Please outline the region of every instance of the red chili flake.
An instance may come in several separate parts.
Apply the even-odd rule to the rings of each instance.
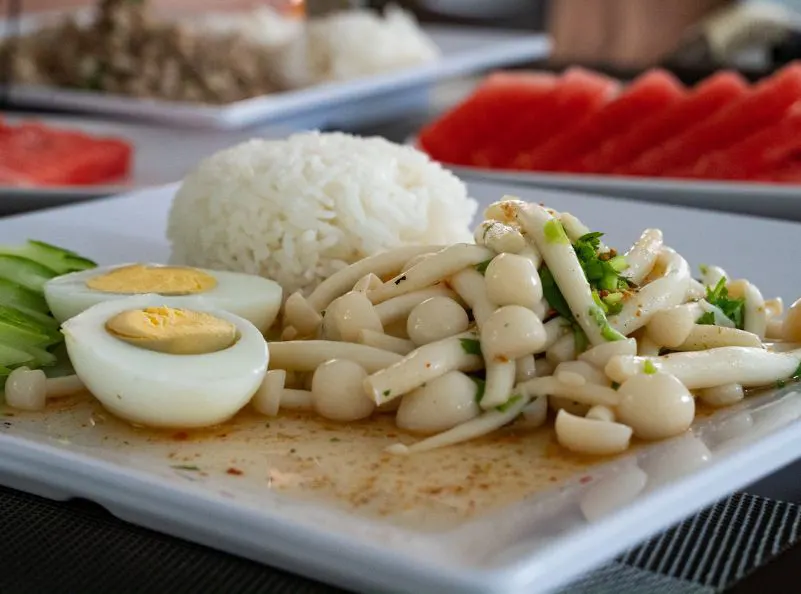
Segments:
[[[227,474],[236,476],[240,476],[244,474],[242,470],[232,467],[227,469]]]
[[[184,441],[188,439],[189,438],[189,434],[188,433],[184,431],[180,431],[173,434],[172,438],[178,441]]]
[[[588,483],[592,481],[592,477],[588,476],[584,476],[580,479],[579,483],[584,484]]]

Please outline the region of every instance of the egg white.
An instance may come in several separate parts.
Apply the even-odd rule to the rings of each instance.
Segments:
[[[134,423],[152,427],[175,428],[196,428],[216,425],[231,418],[250,401],[264,379],[269,359],[267,344],[259,330],[251,323],[231,313],[216,310],[198,309],[235,325],[241,337],[234,345],[222,351],[199,355],[174,355],[156,352],[132,345],[112,336],[105,328],[106,321],[124,311],[165,305],[165,298],[155,295],[143,295],[98,304],[67,321],[63,326],[67,351],[76,375],[110,413]]]
[[[193,268],[216,278],[217,286],[202,293],[178,296],[161,296],[161,305],[177,308],[197,309],[208,308],[230,312],[247,320],[264,333],[276,319],[282,303],[282,288],[278,283],[261,277],[240,273]],[[132,297],[132,294],[110,293],[90,289],[86,284],[90,279],[133,264],[119,264],[59,276],[47,282],[44,287],[45,298],[53,315],[59,322],[63,322],[99,303]],[[164,267],[160,264],[139,264],[150,267]]]

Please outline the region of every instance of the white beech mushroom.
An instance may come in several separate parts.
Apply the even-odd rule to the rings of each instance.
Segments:
[[[330,420],[345,422],[355,421],[369,417],[377,407],[364,390],[363,385],[368,373],[356,363],[346,360],[332,359],[319,366],[313,376],[311,393],[314,410],[321,416]]]
[[[698,398],[705,404],[714,407],[719,407],[730,406],[743,400],[745,395],[742,385],[731,383],[710,388],[703,389],[698,391]]]
[[[674,376],[664,373],[657,372],[638,374],[623,382],[619,388],[620,400],[616,410],[619,421],[631,427],[637,437],[648,440],[662,439],[675,436],[685,432],[693,422],[695,414],[695,401],[686,386]]]
[[[407,332],[412,342],[419,346],[440,340],[466,331],[470,325],[468,314],[461,305],[450,297],[432,297],[417,305],[410,313],[407,320]]]
[[[47,379],[45,373],[41,370],[32,370],[27,367],[20,367],[13,370],[7,378],[5,386],[5,398],[8,405],[17,409],[29,411],[36,411],[45,409],[47,395]]]
[[[536,311],[543,296],[542,287],[536,267],[528,258],[511,253],[502,253],[492,259],[486,269],[485,274],[488,298],[498,306],[517,305],[531,309]]]
[[[457,371],[452,371],[427,383],[402,397],[397,413],[396,420],[398,427],[415,433],[432,434],[448,430],[479,415],[481,411],[477,403],[477,395],[478,385],[469,376]]]
[[[647,361],[658,371],[662,371],[676,377],[690,390],[714,387],[731,383],[738,383],[746,387],[761,387],[771,385],[778,381],[790,378],[801,363],[801,351],[792,351],[783,353],[771,352],[761,349],[742,347],[723,347],[704,351],[695,351],[670,354],[658,357],[620,356],[612,357],[606,367],[604,372],[614,381],[621,383],[642,372]]]
[[[563,409],[557,413],[555,425],[556,434],[559,444],[571,451],[578,453],[597,455],[612,455],[620,453],[628,449],[633,430],[626,425],[618,423],[585,418],[573,415]]]

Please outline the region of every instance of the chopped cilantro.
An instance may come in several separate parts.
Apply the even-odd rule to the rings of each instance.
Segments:
[[[485,382],[483,379],[476,377],[470,377],[476,385],[476,389],[475,400],[477,404],[480,404],[485,392]]]
[[[522,395],[514,395],[504,403],[496,407],[499,412],[506,412],[513,406],[522,399]]]
[[[574,245],[575,252],[590,285],[595,289],[610,292],[617,292],[629,288],[629,282],[619,274],[629,266],[624,256],[618,255],[613,251],[600,255],[600,239],[604,234],[600,232],[590,232],[577,239]]]
[[[596,323],[600,328],[602,337],[609,342],[620,340],[625,340],[625,336],[613,328],[610,325],[601,307],[595,306],[589,307],[589,315]]]
[[[384,390],[383,392],[383,396],[386,397],[387,397],[391,394],[391,390]]]
[[[706,275],[708,272],[708,266],[703,264],[701,265],[699,265],[699,271],[700,271],[702,275]]]
[[[657,370],[653,362],[649,359],[644,362],[643,370],[645,374],[653,374],[657,373]]]
[[[476,339],[461,338],[460,341],[462,348],[467,355],[472,355],[482,356],[480,341]]]
[[[743,329],[744,321],[744,312],[745,298],[733,299],[729,298],[726,286],[727,279],[723,276],[714,287],[707,287],[706,292],[706,301],[719,309],[728,318],[733,322],[736,328]],[[704,319],[704,322],[697,321],[697,323],[709,323],[710,318],[705,314],[698,319]],[[714,324],[714,314],[712,314],[712,324]]]
[[[561,223],[557,219],[552,219],[545,223],[543,230],[546,239],[549,243],[566,244],[570,245],[570,241]]]
[[[584,352],[588,347],[588,340],[586,335],[584,331],[577,324],[573,324],[572,328],[573,330],[576,356]]]
[[[339,442],[341,441],[340,438],[336,437],[332,437],[331,439],[330,437],[330,442]]]
[[[491,263],[492,259],[488,259],[476,265],[475,264],[475,268],[480,274],[484,275],[489,264]]]
[[[703,325],[715,325],[715,317],[713,312],[705,312],[696,320],[696,324]]]
[[[193,471],[199,471],[200,469],[198,466],[194,465],[175,465],[171,467],[176,470]]]
[[[561,316],[567,320],[573,320],[573,315],[552,274],[547,267],[542,267],[539,272],[544,296],[550,307],[556,311]]]
[[[619,389],[621,384],[617,382],[612,382],[611,384],[611,388],[614,390],[618,390]]]

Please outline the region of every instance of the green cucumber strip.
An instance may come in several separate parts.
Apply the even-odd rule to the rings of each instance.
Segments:
[[[10,368],[31,363],[36,359],[34,355],[21,349],[16,348],[0,343],[0,367]]]
[[[26,351],[33,359],[31,364],[28,364],[29,367],[47,367],[55,365],[58,361],[58,359],[56,355],[44,349],[33,346],[27,346],[20,350]]]
[[[18,347],[34,346],[45,347],[57,344],[62,341],[63,337],[58,331],[53,331],[37,323],[31,318],[18,310],[5,306],[0,305],[0,342],[10,346]]]
[[[53,270],[39,263],[20,256],[6,254],[0,256],[0,277],[16,283],[30,290],[41,293],[46,282],[57,275]]]
[[[60,329],[60,325],[56,319],[49,315],[22,307],[15,307],[16,310],[29,317],[32,321],[53,332],[58,332]]]
[[[29,240],[24,244],[20,246],[0,246],[0,255],[14,255],[26,258],[47,267],[59,275],[80,271],[96,267],[96,263],[83,257],[76,253],[41,241]]]
[[[49,311],[48,306],[44,297],[40,294],[24,287],[10,280],[0,277],[0,304],[22,309],[29,311],[36,311],[46,315]]]

